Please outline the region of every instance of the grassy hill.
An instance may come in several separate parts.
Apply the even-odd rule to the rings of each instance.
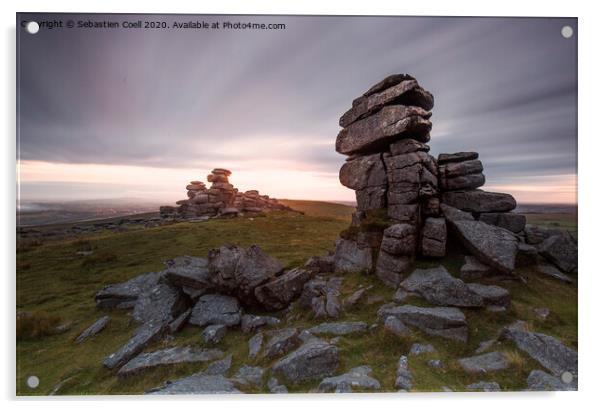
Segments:
[[[108,232],[77,238],[42,241],[17,252],[17,311],[35,314],[37,333],[19,327],[17,346],[17,394],[110,394],[141,393],[168,380],[189,375],[204,368],[207,364],[192,364],[169,368],[160,368],[123,380],[118,379],[115,373],[102,367],[102,360],[126,342],[136,328],[125,311],[102,311],[95,308],[94,294],[106,284],[120,282],[145,272],[163,270],[163,261],[177,256],[186,255],[205,257],[209,250],[226,243],[248,246],[255,244],[290,267],[303,264],[311,255],[321,255],[334,248],[334,243],[340,231],[348,227],[351,208],[343,205],[308,201],[287,201],[288,205],[306,213],[275,212],[263,217],[212,220],[200,223],[179,223],[151,228],[120,232]],[[510,345],[500,347],[512,358],[512,367],[494,375],[480,376],[463,374],[455,362],[456,358],[472,355],[480,342],[495,337],[500,327],[517,319],[526,320],[532,328],[558,337],[572,347],[577,348],[577,284],[568,285],[544,278],[531,271],[518,271],[527,281],[492,278],[482,281],[488,284],[496,284],[511,290],[513,305],[507,313],[491,313],[480,310],[465,310],[471,331],[468,344],[455,343],[414,331],[411,338],[402,340],[386,332],[381,326],[365,335],[343,336],[338,343],[341,353],[341,372],[359,365],[369,364],[386,392],[393,390],[397,357],[407,353],[412,342],[432,343],[438,352],[414,358],[410,362],[416,391],[435,391],[444,386],[460,391],[470,382],[494,379],[506,390],[524,389],[527,374],[539,365]],[[391,301],[394,291],[386,287],[373,277],[358,273],[345,276],[342,298],[356,290],[359,284],[373,286],[360,306],[343,314],[340,320],[376,322],[376,310],[385,302]],[[271,367],[271,362],[247,359],[247,342],[251,335],[232,328],[218,347],[233,354],[232,374],[243,364]],[[189,326],[183,332],[148,347],[149,351],[176,345],[203,345],[200,328]],[[113,319],[104,331],[79,345],[72,340],[98,318],[108,314]],[[296,305],[280,326],[308,327],[316,324],[307,311],[301,311]],[[457,274],[462,263],[462,255],[451,255],[442,262],[452,274]],[[546,321],[538,321],[533,311],[533,307],[548,307],[552,313]],[[307,391],[317,385],[318,381],[295,386],[288,384],[290,391]],[[29,390],[25,380],[32,375],[39,376],[40,386]],[[442,359],[445,369],[436,370],[427,365],[428,359]],[[58,324],[67,324],[68,329],[59,335],[47,333]],[[423,267],[441,263],[423,260],[416,264]],[[421,299],[411,299],[411,304],[426,305]],[[285,319],[285,311],[273,314]],[[250,388],[247,392],[267,392]],[[82,251],[93,252],[88,255],[78,255]]]

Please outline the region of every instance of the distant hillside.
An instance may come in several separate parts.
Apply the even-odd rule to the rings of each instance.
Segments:
[[[302,200],[297,200],[279,199],[280,202],[296,210],[300,211],[309,216],[320,217],[326,217],[344,220],[350,220],[351,215],[355,209],[354,207],[342,204],[329,202]]]

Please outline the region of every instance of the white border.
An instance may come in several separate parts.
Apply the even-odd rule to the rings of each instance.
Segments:
[[[472,407],[503,408],[521,403],[554,408],[578,407],[600,399],[599,394],[601,324],[598,300],[602,288],[599,252],[601,225],[597,210],[602,204],[598,193],[601,151],[599,123],[601,59],[599,53],[602,22],[594,1],[546,1],[508,0],[495,2],[459,0],[452,1],[434,0],[408,2],[396,1],[387,2],[374,0],[365,2],[311,0],[301,1],[248,1],[182,2],[173,0],[136,2],[109,0],[94,3],[77,1],[25,1],[10,5],[2,1],[3,54],[2,77],[5,93],[0,103],[4,129],[2,152],[2,213],[4,220],[0,246],[4,286],[2,349],[4,356],[1,374],[2,395],[12,406],[81,407],[82,398],[61,398],[50,400],[14,399],[15,371],[14,331],[15,289],[14,269],[15,243],[15,12],[122,12],[250,14],[443,15],[468,16],[537,16],[578,17],[579,55],[579,211],[580,264],[581,278],[579,296],[579,393],[435,394],[373,394],[338,396],[297,395],[291,396],[246,396],[242,398],[212,397],[153,399],[134,397],[125,398],[103,397],[84,398],[92,407],[121,406],[143,406],[147,408],[163,408],[171,402],[175,405],[219,405],[219,409],[243,406],[302,408],[341,404],[352,408],[370,405],[420,408],[436,406],[468,408]]]

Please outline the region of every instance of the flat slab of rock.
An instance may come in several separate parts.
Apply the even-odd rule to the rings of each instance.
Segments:
[[[379,309],[378,316],[383,319],[390,315],[394,316],[407,325],[414,326],[429,334],[443,337],[449,339],[466,342],[468,337],[468,330],[465,316],[459,308],[451,307],[435,307],[431,308],[408,305],[402,306],[384,306]]]
[[[159,272],[151,272],[135,277],[125,282],[106,286],[95,295],[96,305],[100,308],[118,308],[122,309],[133,308],[136,300],[143,293],[157,285],[162,274]]]
[[[452,154],[445,153],[439,154],[438,158],[437,160],[439,164],[443,164],[457,162],[461,162],[465,161],[478,159],[479,155],[477,152],[458,152],[456,153],[450,153]]]
[[[361,366],[352,369],[346,373],[338,376],[325,378],[321,382],[317,388],[321,392],[346,391],[350,388],[372,389],[376,390],[381,388],[379,381],[370,376],[372,369],[368,366]]]
[[[480,262],[476,257],[472,256],[465,256],[465,261],[460,270],[460,275],[465,279],[469,279],[469,280],[481,278],[490,275],[494,272],[493,268],[487,265]]]
[[[339,335],[337,336],[345,335],[353,333],[365,332],[368,328],[368,324],[364,322],[336,322],[332,323],[323,323],[308,329],[309,333],[316,335],[320,334]]]
[[[204,292],[213,288],[213,285],[207,264],[207,260],[203,258],[186,256],[182,256],[173,259],[166,262],[167,268],[165,271],[166,278],[174,285],[180,287],[187,287],[196,289]]]
[[[573,383],[565,383],[560,379],[543,371],[539,370],[532,370],[527,379],[528,390],[533,391],[572,391],[577,390],[577,385]]]
[[[385,318],[384,325],[385,329],[394,334],[401,337],[409,337],[411,334],[410,330],[400,320],[393,316],[389,316]]]
[[[403,256],[393,255],[381,250],[378,255],[378,259],[376,265],[376,271],[375,275],[384,283],[390,287],[397,288],[402,280],[404,274],[412,268],[412,258],[409,256]]]
[[[484,305],[488,306],[509,307],[511,302],[511,297],[509,291],[501,287],[493,285],[485,285],[477,283],[468,283],[467,285],[469,289],[482,298]]]
[[[103,362],[104,366],[109,369],[113,369],[122,366],[139,353],[150,343],[156,340],[162,336],[166,330],[166,325],[163,323],[159,324],[152,322],[144,325],[137,330],[132,338],[116,352],[108,356]]]
[[[508,360],[504,354],[498,351],[487,353],[480,355],[459,359],[458,362],[461,368],[468,373],[487,373],[495,371],[507,369],[510,364]]]
[[[264,369],[260,367],[255,367],[246,365],[242,365],[238,371],[232,379],[236,384],[243,386],[253,386],[257,387],[261,386],[263,378],[264,373]]]
[[[452,277],[442,265],[438,267],[429,269],[417,269],[405,280],[399,286],[407,291],[419,294],[432,304],[443,306],[478,307],[484,305],[483,298],[473,290],[471,290],[462,280]]]
[[[382,154],[378,153],[372,155],[360,156],[354,159],[346,161],[339,171],[339,179],[342,185],[354,190],[360,190],[369,187],[383,186],[387,184],[387,178]]]
[[[207,362],[222,358],[224,354],[220,349],[200,349],[187,346],[185,347],[175,347],[148,353],[142,353],[137,356],[128,362],[118,371],[118,375],[124,377],[134,375],[146,370],[157,367],[162,366],[174,365],[186,363]]]
[[[266,283],[255,288],[255,296],[259,303],[265,308],[269,310],[280,310],[286,307],[301,294],[304,285],[312,276],[311,271],[303,268],[296,268],[286,272],[280,276],[272,279]]]
[[[476,257],[482,262],[504,273],[511,273],[515,268],[516,257],[518,250],[518,238],[508,230],[482,222],[468,219],[469,218],[459,219],[457,214],[449,210],[449,206],[442,205],[441,207],[446,217],[457,236],[465,247]]]
[[[265,326],[277,325],[280,323],[280,319],[271,316],[244,314],[241,318],[241,330],[246,333],[253,332],[259,328]]]
[[[299,331],[295,328],[286,328],[284,329],[271,331],[266,334],[269,338],[265,344],[263,356],[269,359],[284,355],[285,354],[298,347],[302,342],[299,336]]]
[[[528,354],[532,358],[538,362],[545,368],[552,372],[555,376],[560,376],[565,372],[570,372],[575,377],[577,376],[578,364],[578,356],[576,351],[566,346],[556,338],[545,334],[534,332],[526,331],[516,328],[506,328],[503,333],[503,337],[513,342],[517,348]]]
[[[317,379],[333,375],[339,367],[339,353],[337,347],[328,343],[321,341],[311,341],[304,344],[299,348],[274,364],[273,369],[274,373],[294,383],[298,383],[306,380]]]
[[[242,392],[236,388],[233,382],[221,375],[208,375],[200,373],[191,376],[170,382],[159,388],[151,390],[147,394],[165,395],[184,394],[238,394]]]
[[[493,192],[489,192],[476,189],[478,190],[472,190],[448,192],[443,193],[442,197],[443,203],[464,211],[477,213],[500,212],[508,212],[516,209],[516,200],[509,194]]]
[[[204,330],[202,334],[203,338],[206,343],[218,343],[226,335],[227,331],[227,326],[222,324],[215,324],[207,326]]]
[[[577,245],[570,235],[571,234],[565,232],[563,234],[552,236],[544,240],[539,246],[539,253],[545,258],[565,273],[571,273],[577,271],[578,261],[578,254]]]
[[[443,218],[428,217],[425,221],[422,231],[421,246],[421,252],[423,256],[430,257],[444,257],[446,250],[447,231],[445,219]]]
[[[75,343],[81,343],[86,339],[100,332],[107,326],[110,321],[110,316],[103,316],[86,329],[76,338]]]
[[[228,326],[235,326],[240,323],[241,315],[241,309],[237,298],[216,294],[208,294],[199,298],[192,311],[189,321],[191,325],[203,326],[211,324],[222,324]]]
[[[541,243],[548,238],[555,235],[560,235],[564,233],[564,231],[560,229],[556,228],[551,228],[529,224],[526,224],[524,229],[526,242],[527,244],[536,245]]]
[[[397,139],[410,138],[426,143],[430,138],[429,133],[433,124],[429,121],[431,113],[419,107],[398,105],[391,105],[383,108],[373,115],[353,123],[339,132],[336,142],[336,151],[342,154],[349,155],[357,153],[370,153],[387,146],[391,142]]]

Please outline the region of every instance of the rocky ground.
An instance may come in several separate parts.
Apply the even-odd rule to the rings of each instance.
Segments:
[[[576,373],[578,275],[572,274],[568,283],[534,268],[518,268],[513,275],[468,276],[466,255],[459,249],[449,249],[444,260],[418,259],[412,273],[405,276],[399,288],[389,288],[373,275],[361,273],[333,274],[326,259],[306,266],[307,258],[331,251],[340,231],[347,226],[351,210],[339,205],[302,203],[305,215],[288,212],[270,214],[266,217],[212,220],[202,223],[182,223],[49,241],[18,251],[17,307],[22,326],[17,346],[17,394],[90,394],[223,392],[236,393],[335,392],[563,389],[576,388],[576,378],[563,383],[562,376],[567,370]],[[253,270],[235,271],[233,288],[222,266],[217,270],[225,289],[201,295],[191,291],[200,278],[197,268],[225,243],[239,244],[253,265],[259,251],[247,249],[255,243],[261,250],[260,260],[276,259],[275,277],[260,280],[262,285],[253,285]],[[300,288],[292,290],[291,305],[279,310],[269,290],[256,290],[299,268],[313,271]],[[28,389],[25,381],[31,374],[41,378],[38,389]],[[154,297],[171,300],[168,310],[155,308]],[[46,330],[28,331],[25,323],[47,324]],[[185,263],[167,262],[179,256],[190,256]],[[187,295],[173,298],[170,288],[175,288]]]

